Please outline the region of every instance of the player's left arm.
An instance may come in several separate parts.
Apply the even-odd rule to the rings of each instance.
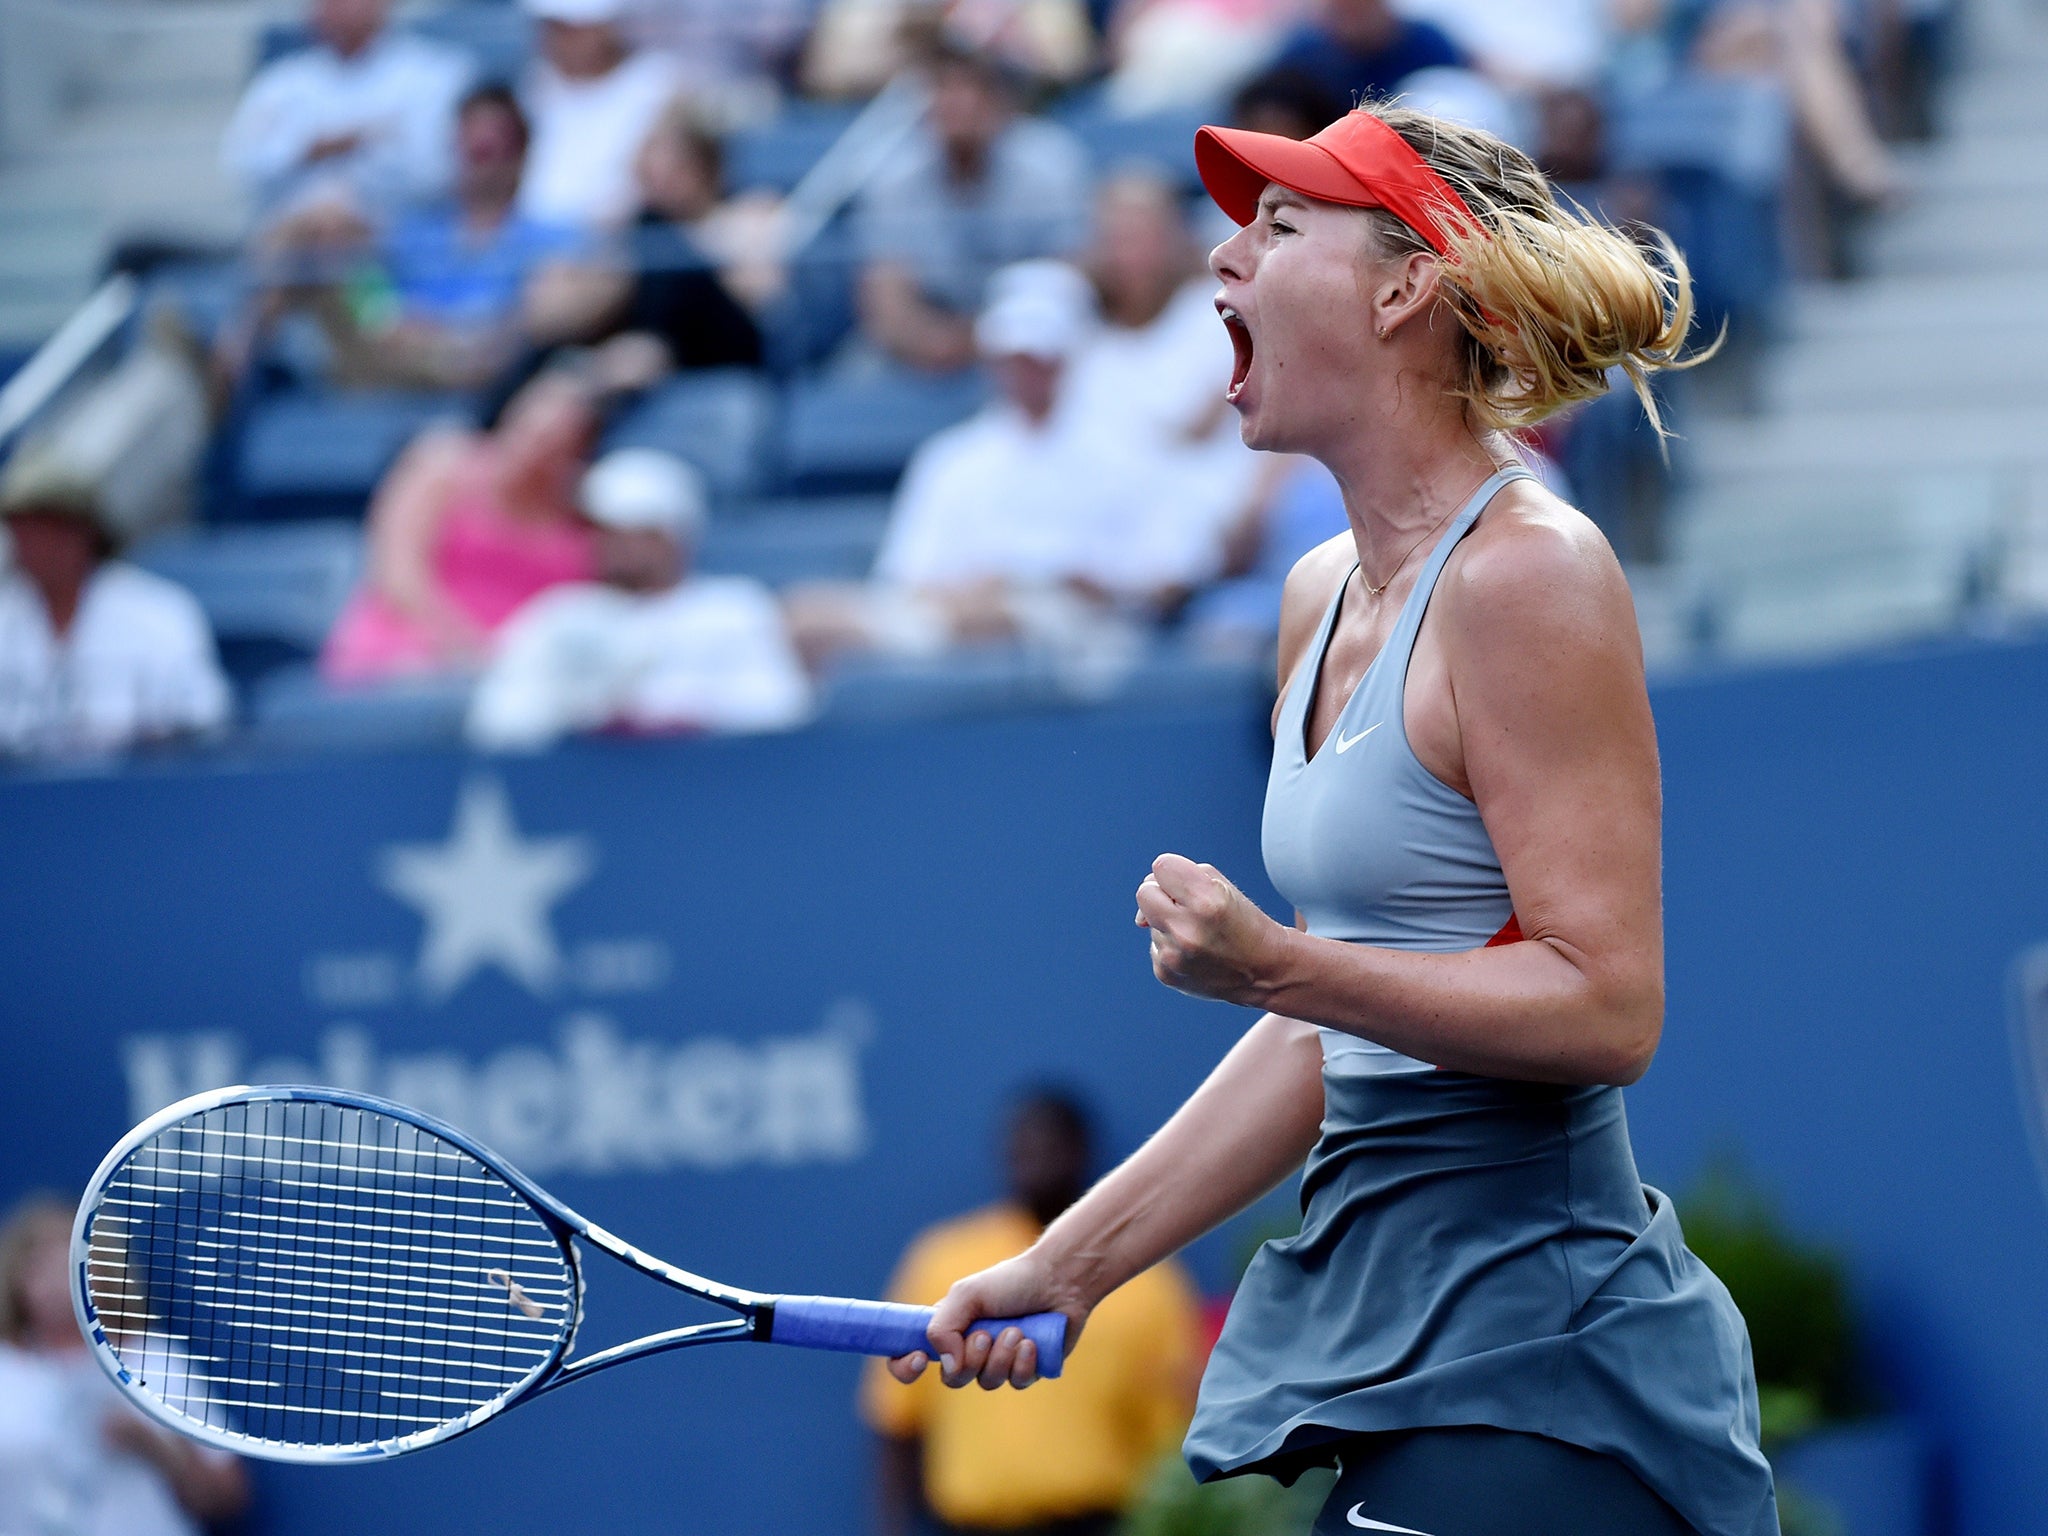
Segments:
[[[1140,920],[1154,930],[1154,970],[1168,985],[1344,1030],[1445,1068],[1524,1080],[1627,1084],[1646,1071],[1662,1028],[1663,978],[1658,764],[1632,602],[1618,565],[1599,534],[1575,516],[1504,517],[1446,573],[1433,613],[1450,676],[1466,781],[1502,863],[1524,941],[1449,955],[1396,951],[1317,938],[1273,922],[1212,867],[1164,854],[1139,890]]]

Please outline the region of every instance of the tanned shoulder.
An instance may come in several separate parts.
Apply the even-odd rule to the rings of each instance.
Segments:
[[[1591,521],[1541,487],[1524,481],[1497,499],[1446,569],[1442,591],[1452,599],[1443,605],[1448,639],[1455,650],[1508,648],[1541,655],[1555,646],[1622,644],[1641,662],[1633,602],[1621,567],[1606,539]]]

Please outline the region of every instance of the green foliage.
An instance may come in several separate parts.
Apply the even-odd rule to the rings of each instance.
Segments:
[[[1766,1444],[1782,1444],[1826,1422],[1851,1415],[1865,1406],[1855,1371],[1854,1323],[1845,1268],[1836,1253],[1791,1238],[1766,1200],[1739,1166],[1725,1161],[1711,1169],[1679,1207],[1688,1246],[1726,1285],[1748,1325],[1754,1355]]]
[[[1197,1484],[1177,1453],[1164,1460],[1121,1527],[1120,1536],[1302,1536],[1310,1527],[1335,1478],[1328,1471],[1310,1471],[1289,1488],[1263,1476],[1244,1476],[1206,1485]]]
[[[1777,1489],[1781,1536],[1846,1536],[1844,1523],[1833,1506],[1825,1502],[1809,1497],[1780,1480]]]

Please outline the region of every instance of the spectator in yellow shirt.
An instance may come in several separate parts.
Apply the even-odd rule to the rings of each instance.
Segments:
[[[1062,1377],[1021,1392],[947,1392],[934,1372],[906,1387],[874,1361],[862,1383],[862,1415],[879,1436],[878,1536],[911,1536],[921,1513],[942,1532],[1004,1532],[1011,1536],[1106,1536],[1188,1421],[1201,1364],[1197,1302],[1183,1270],[1169,1260],[1110,1295],[1091,1317],[1083,1345]],[[960,1277],[1022,1252],[1086,1187],[1092,1149],[1089,1117],[1076,1098],[1043,1089],[1022,1098],[1010,1117],[1005,1149],[1010,1191],[1008,1199],[925,1230],[908,1249],[891,1284],[891,1300],[931,1305]]]

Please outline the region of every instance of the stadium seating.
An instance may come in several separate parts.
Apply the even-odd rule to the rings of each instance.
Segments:
[[[965,418],[981,405],[986,388],[978,373],[926,376],[890,370],[856,377],[833,375],[794,381],[788,393],[784,421],[782,468],[786,489],[802,494],[882,491],[892,487],[914,450],[930,435]]]
[[[459,742],[471,686],[465,678],[438,678],[355,689],[332,687],[322,682],[310,664],[278,670],[256,684],[251,700],[246,740],[256,747],[311,751],[370,750]]]
[[[1654,176],[1662,191],[1661,223],[1687,255],[1703,320],[1712,326],[1727,318],[1738,325],[1769,319],[1784,283],[1779,234],[1779,192],[1792,150],[1792,122],[1782,90],[1760,80],[1683,76],[1647,94],[1610,100],[1608,138],[1614,171]]]
[[[1770,482],[1725,482],[1689,498],[1677,520],[1673,550],[1677,571],[1702,593],[1704,623],[1718,652],[1731,657],[1820,653],[1924,637],[1950,630],[1991,577],[2003,495],[2000,476],[1935,473],[1899,476],[1838,475]]]
[[[1099,173],[1134,164],[1144,165],[1173,177],[1190,194],[1200,190],[1192,154],[1195,131],[1204,124],[1222,120],[1221,105],[1129,117],[1110,113],[1099,92],[1082,91],[1055,108],[1051,116],[1079,137]]]
[[[534,30],[531,16],[518,4],[473,0],[428,11],[411,20],[412,31],[462,50],[476,60],[478,80],[514,83],[524,71],[534,47]]]
[[[278,666],[306,660],[315,653],[359,578],[363,559],[361,529],[353,521],[327,520],[268,526],[181,531],[157,536],[128,552],[134,562],[183,586],[197,598],[213,630],[229,675],[245,687]]]
[[[836,104],[799,102],[791,104],[767,122],[737,130],[726,140],[724,174],[728,188],[737,193],[763,189],[785,194],[819,161],[857,114],[858,108]]]
[[[768,503],[711,522],[698,555],[698,566],[709,574],[746,574],[778,587],[803,580],[858,579],[867,576],[887,523],[888,503],[886,496],[811,499]]]
[[[474,419],[460,399],[444,395],[397,392],[330,393],[323,391],[290,391],[258,399],[251,407],[234,452],[237,498],[231,514],[244,519],[268,520],[360,515],[379,480],[400,451],[422,428],[441,421],[472,425]]]

